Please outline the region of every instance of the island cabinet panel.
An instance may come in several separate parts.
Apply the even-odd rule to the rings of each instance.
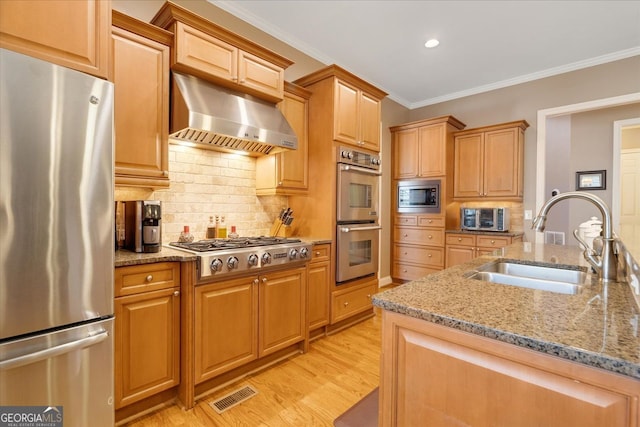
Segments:
[[[171,388],[179,384],[180,378],[179,366],[180,356],[180,262],[166,262],[115,268],[115,297],[114,301],[115,323],[114,345],[115,351],[114,365],[115,369],[115,406],[117,410]]]
[[[0,1],[0,47],[12,50],[50,62],[103,78],[107,78],[110,55],[109,42],[111,20],[111,0],[61,0],[51,1],[21,0],[19,1]]]
[[[114,11],[112,35],[113,61],[109,76],[115,87],[114,123],[115,131],[115,185],[161,188],[169,186],[168,156],[169,106],[169,60],[172,35],[164,30]]]
[[[383,316],[383,357],[381,375],[381,395],[380,414],[381,426],[439,426],[470,425],[478,427],[491,426],[594,426],[637,426],[640,391],[640,381],[634,379],[529,350],[402,315],[384,311]]]

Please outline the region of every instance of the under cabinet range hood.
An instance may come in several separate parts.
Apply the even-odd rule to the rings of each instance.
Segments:
[[[253,156],[265,155],[287,150],[297,149],[298,141],[297,136],[279,109],[273,104],[252,96],[229,90],[193,76],[173,72],[172,94],[171,131],[169,137],[174,140],[194,144],[198,147],[222,151],[236,152],[241,151]]]

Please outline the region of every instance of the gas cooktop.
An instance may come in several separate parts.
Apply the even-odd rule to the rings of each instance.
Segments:
[[[261,236],[259,237],[243,237],[231,239],[211,239],[192,242],[171,242],[169,246],[198,255],[198,279],[206,279],[254,271],[258,273],[270,268],[295,263],[301,264],[311,259],[311,244],[297,239]]]

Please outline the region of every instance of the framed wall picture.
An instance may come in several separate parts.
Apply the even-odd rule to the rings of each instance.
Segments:
[[[606,189],[606,170],[599,170],[597,171],[580,171],[576,172],[576,190],[602,190]]]

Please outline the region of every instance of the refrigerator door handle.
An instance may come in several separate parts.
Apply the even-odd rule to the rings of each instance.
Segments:
[[[108,333],[105,329],[96,334],[88,337],[62,344],[57,346],[20,356],[0,362],[0,370],[8,370],[31,364],[63,354],[82,349],[94,345],[103,341],[108,338]]]

